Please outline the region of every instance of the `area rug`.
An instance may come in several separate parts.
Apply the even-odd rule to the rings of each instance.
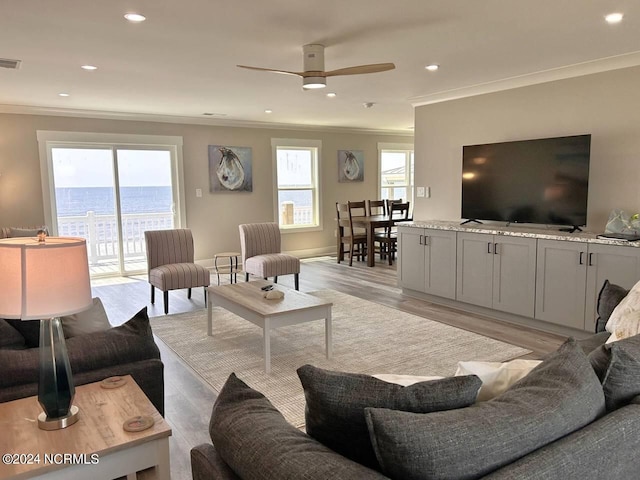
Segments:
[[[251,323],[219,307],[214,308],[213,337],[207,336],[207,310],[151,318],[152,331],[200,376],[217,391],[221,389],[230,373],[235,372],[238,377],[265,395],[280,410],[290,423],[296,426],[304,425],[304,395],[295,369],[303,365],[310,364],[326,369],[369,374],[385,373],[419,375],[454,375],[458,361],[504,361],[529,353],[528,350],[332,290],[321,290],[310,293],[332,302],[333,344],[333,358],[326,360],[324,338],[324,321],[320,320],[281,328],[271,332],[271,375],[264,373],[262,330]]]

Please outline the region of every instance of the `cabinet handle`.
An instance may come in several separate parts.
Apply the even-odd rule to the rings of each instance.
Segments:
[[[589,253],[588,260],[588,266],[593,266],[593,257],[594,253]]]
[[[429,242],[430,237],[425,235],[424,238],[424,244],[425,246],[429,246],[430,244],[430,240]]]
[[[423,235],[419,235],[419,243],[420,245],[424,245],[423,242]]]
[[[494,252],[493,250],[494,255],[497,255],[498,253],[498,243],[494,243]]]
[[[585,252],[581,251],[579,253],[579,265],[583,265],[583,257],[584,253]]]
[[[491,248],[492,244],[493,243],[489,242],[487,244],[487,253],[490,254],[492,253]]]

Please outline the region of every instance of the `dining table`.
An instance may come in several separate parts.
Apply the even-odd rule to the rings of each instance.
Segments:
[[[367,236],[367,264],[370,268],[375,266],[374,241],[376,228],[382,228],[389,225],[389,215],[372,215],[370,216],[352,216],[352,223],[354,227],[358,227],[365,228]],[[340,234],[337,238],[338,252],[339,257],[341,252],[340,243]],[[344,254],[341,255],[340,261],[344,260]],[[392,224],[393,226],[396,222],[392,220]],[[406,221],[404,219],[397,221]]]

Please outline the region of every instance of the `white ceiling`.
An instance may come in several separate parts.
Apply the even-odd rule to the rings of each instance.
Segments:
[[[23,60],[20,70],[0,69],[0,111],[142,118],[204,123],[310,125],[411,132],[414,105],[582,74],[640,64],[640,2],[636,0],[291,0],[107,0],[0,0],[0,58]],[[303,91],[298,77],[239,69],[236,64],[291,70],[302,70],[302,44],[324,43],[326,70],[371,63],[395,62],[396,70],[382,73],[328,78],[325,90]],[[625,18],[618,26],[605,23],[604,14],[621,10]],[[139,12],[148,18],[142,24],[131,24],[122,17],[127,12]],[[423,68],[430,63],[440,64],[440,70],[431,74]],[[99,70],[90,73],[79,68],[84,64],[97,65]],[[204,111],[224,115],[220,117],[203,117]],[[374,108],[364,109],[364,102],[375,102]],[[336,92],[337,98],[327,99],[326,92]],[[58,97],[59,92],[69,92],[68,98]]]

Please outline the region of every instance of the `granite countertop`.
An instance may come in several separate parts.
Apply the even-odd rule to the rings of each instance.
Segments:
[[[558,240],[635,247],[640,247],[640,241],[631,242],[624,240],[596,238],[601,232],[595,232],[579,231],[572,233],[559,231],[557,226],[549,227],[542,226],[538,228],[514,225],[494,224],[479,224],[471,223],[460,226],[460,221],[428,220],[415,220],[406,222],[399,222],[398,226],[414,228],[421,228],[499,235],[534,238],[541,239]]]

